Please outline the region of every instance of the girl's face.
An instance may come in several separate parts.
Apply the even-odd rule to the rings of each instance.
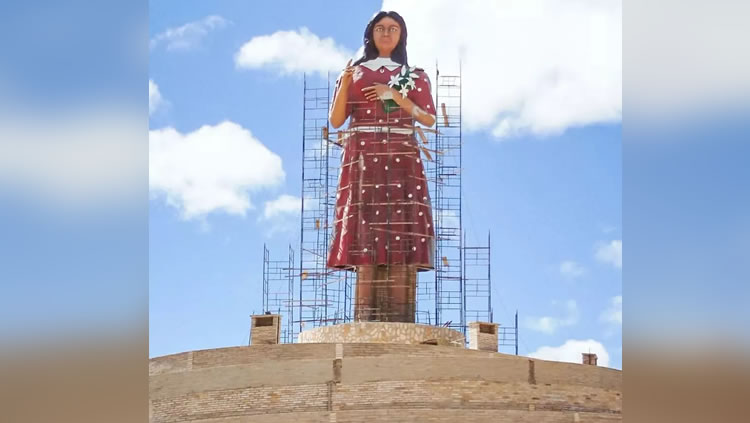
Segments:
[[[401,28],[395,20],[387,16],[376,23],[373,28],[373,39],[376,47],[381,57],[390,57],[391,53],[397,45],[401,36]]]

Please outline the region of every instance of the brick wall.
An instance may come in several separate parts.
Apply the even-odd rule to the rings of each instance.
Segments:
[[[498,334],[497,329],[499,325],[497,323],[481,322],[470,322],[468,330],[469,332],[469,348],[486,351],[498,352]]]
[[[252,325],[251,326],[251,345],[270,344],[279,344],[281,315],[268,314],[270,315],[255,315],[251,316]]]
[[[255,415],[248,417],[230,417],[200,420],[194,423],[290,423],[329,423],[334,422],[345,423],[369,423],[378,422],[411,423],[418,422],[432,423],[443,422],[448,423],[465,422],[488,423],[569,423],[573,422],[596,423],[610,423],[623,421],[621,416],[609,414],[595,413],[589,413],[534,411],[465,409],[457,410],[404,409],[383,410],[320,412],[297,412],[290,418],[291,414],[273,414]]]
[[[334,357],[335,344],[279,344],[277,345],[255,345],[251,347],[237,347],[216,349],[195,351],[193,355],[193,368],[200,368],[254,363],[261,360],[270,361],[298,360],[302,359],[326,357]]]
[[[192,361],[193,352],[187,352],[183,353],[158,357],[149,360],[149,374],[152,375],[164,373],[175,372],[190,370]]]
[[[441,345],[459,347],[463,348],[465,343],[463,333],[449,328],[418,324],[393,322],[354,322],[350,323],[319,327],[301,332],[299,336],[299,343],[374,343],[397,344],[421,344],[429,342],[435,345]]]
[[[607,422],[621,420],[622,400],[621,392],[622,372],[607,368],[568,363],[558,363],[466,349],[425,345],[352,344],[291,344],[242,347],[197,351],[152,359],[150,372],[151,416],[152,422],[172,422],[189,421],[219,423],[255,421],[262,422],[331,422],[424,421]]]

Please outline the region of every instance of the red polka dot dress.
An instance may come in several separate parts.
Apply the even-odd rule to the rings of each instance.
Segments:
[[[333,236],[327,262],[329,267],[350,269],[365,265],[412,265],[421,271],[434,269],[434,231],[430,198],[425,170],[419,147],[420,137],[415,134],[413,116],[398,107],[392,108],[388,113],[382,100],[368,101],[361,90],[376,83],[386,84],[405,70],[399,64],[381,58],[357,65],[349,89],[347,113],[350,118],[350,127],[341,134],[343,148],[336,200]],[[410,68],[415,76],[406,96],[424,112],[432,115],[436,115],[428,76],[422,69]]]

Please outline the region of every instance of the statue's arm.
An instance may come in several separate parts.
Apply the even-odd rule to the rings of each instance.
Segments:
[[[338,78],[333,101],[329,114],[329,121],[335,130],[344,124],[348,116],[348,109],[347,105],[348,99],[348,93],[352,80],[352,76],[354,68],[350,66],[352,60],[349,60],[345,69],[339,78]]]

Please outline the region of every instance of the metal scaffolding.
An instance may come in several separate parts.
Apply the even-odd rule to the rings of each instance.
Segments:
[[[486,246],[468,246],[466,242],[466,236],[464,233],[463,262],[463,276],[464,280],[463,299],[465,316],[464,321],[469,322],[474,321],[493,322],[493,315],[491,299],[491,245],[490,234],[488,234]]]
[[[281,326],[281,341],[286,344],[293,341],[293,332],[294,310],[293,304],[294,282],[297,273],[295,267],[294,251],[290,245],[288,248],[288,260],[270,260],[270,252],[264,243],[263,276],[263,312],[265,312],[282,315]]]
[[[338,170],[340,166],[340,147],[330,140],[328,114],[331,98],[330,76],[322,86],[312,86],[305,77],[303,84],[302,199],[300,238],[300,265],[298,298],[295,305],[299,310],[295,323],[294,339],[301,330],[326,325],[346,322],[352,320],[351,305],[351,278],[346,271],[331,270],[326,267],[327,250],[332,236],[332,220],[336,197]]]
[[[429,304],[434,304],[434,325],[449,327],[460,331],[466,335],[466,306],[464,296],[463,265],[461,199],[462,182],[461,177],[462,158],[461,119],[461,78],[460,69],[457,75],[441,75],[438,68],[436,75],[435,102],[437,106],[435,146],[436,153],[434,165],[428,171],[432,174],[433,212],[435,223],[436,246],[434,280],[434,299],[430,300],[431,296],[429,290],[424,286],[421,292]]]
[[[338,133],[330,131],[328,117],[333,85],[329,76],[324,82],[316,84],[305,77],[303,84],[302,193],[299,260],[298,267],[294,266],[294,251],[290,248],[290,263],[272,261],[264,245],[264,310],[282,314],[284,329],[283,342],[296,342],[299,332],[316,327],[353,321],[353,286],[356,275],[351,271],[328,269],[326,265],[328,250],[333,235],[332,226],[340,165],[341,146],[338,142]],[[462,229],[462,201],[461,76],[460,69],[457,75],[441,75],[438,69],[434,83],[437,133],[430,137],[431,148],[435,153],[432,161],[424,161],[432,202],[435,236],[435,271],[420,272],[418,277],[416,323],[450,327],[466,334],[468,321],[492,321],[490,258],[489,236],[487,246],[466,246]],[[274,281],[287,281],[286,291],[273,291]],[[511,339],[510,328],[500,328],[499,336]],[[517,324],[511,335],[517,344]]]
[[[514,354],[518,356],[518,311],[516,310],[514,321],[514,326],[512,327],[499,326],[498,331],[498,348],[502,353],[502,349],[505,348],[512,347],[514,350]]]

